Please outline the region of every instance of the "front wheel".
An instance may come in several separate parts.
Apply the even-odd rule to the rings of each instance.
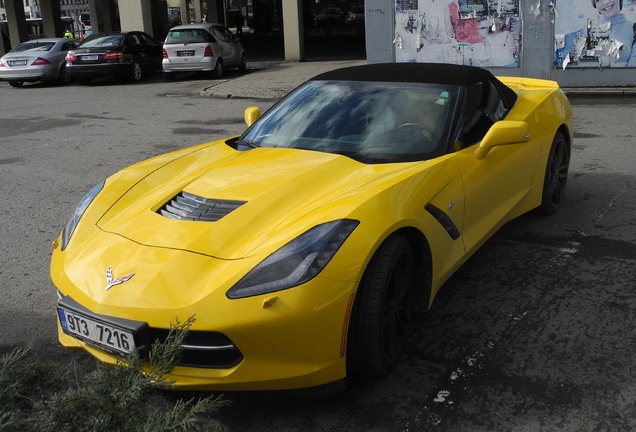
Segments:
[[[70,72],[64,63],[61,67],[58,79],[59,84],[66,84],[70,83],[71,79],[71,77]]]
[[[542,200],[539,209],[540,212],[546,214],[552,214],[560,209],[564,197],[569,168],[570,156],[570,148],[567,140],[562,132],[557,132],[554,138],[551,148],[547,164],[544,180],[542,196]]]
[[[371,376],[386,376],[395,368],[402,354],[411,327],[416,293],[416,258],[409,241],[403,235],[394,235],[386,240],[377,251],[365,272],[357,292],[349,328],[347,351],[347,366],[349,371]]]
[[[23,86],[23,82],[19,81],[9,81],[10,86],[17,88],[21,87]]]

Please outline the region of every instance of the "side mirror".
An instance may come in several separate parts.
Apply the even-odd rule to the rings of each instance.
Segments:
[[[511,145],[529,142],[531,135],[528,130],[528,124],[523,121],[509,121],[503,120],[494,123],[488,131],[474,152],[474,157],[480,160],[486,157],[490,150],[494,147],[505,145]]]
[[[250,106],[245,109],[244,114],[244,120],[248,127],[252,125],[261,115],[261,112],[259,108],[255,106]]]

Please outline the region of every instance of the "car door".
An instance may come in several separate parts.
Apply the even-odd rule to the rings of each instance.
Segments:
[[[534,140],[541,139],[532,133],[536,125],[529,124],[529,141],[516,144],[493,147],[481,160],[475,156],[475,151],[487,131],[496,121],[500,121],[506,113],[502,100],[495,86],[488,81],[481,86],[484,94],[475,115],[482,117],[475,122],[470,112],[464,119],[465,126],[474,128],[463,132],[464,142],[462,148],[456,152],[456,157],[464,185],[465,195],[465,212],[463,234],[466,250],[470,252],[504,223],[529,193],[538,164],[541,146]],[[465,112],[473,110],[466,106]],[[465,100],[470,104],[470,96]]]
[[[143,49],[147,57],[148,67],[151,70],[157,70],[161,69],[162,61],[163,57],[161,44],[156,41],[149,35],[140,31],[139,35],[143,42]]]
[[[234,67],[238,65],[239,59],[239,54],[236,49],[234,41],[235,37],[226,27],[219,25],[213,27],[215,37],[222,51],[221,55],[225,63],[226,67]]]

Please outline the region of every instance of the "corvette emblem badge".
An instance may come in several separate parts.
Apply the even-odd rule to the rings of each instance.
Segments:
[[[132,273],[115,279],[113,278],[113,274],[112,267],[108,267],[106,274],[106,283],[107,281],[106,291],[107,291],[114,286],[117,285],[121,284],[131,279],[135,274],[136,273]]]

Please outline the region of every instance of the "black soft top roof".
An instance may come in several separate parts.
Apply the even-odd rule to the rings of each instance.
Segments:
[[[466,86],[478,81],[494,77],[489,71],[478,67],[436,63],[382,63],[348,67],[330,71],[316,76],[312,80],[340,80],[394,82],[434,83]]]
[[[451,64],[435,63],[379,63],[341,68],[320,74],[310,80],[349,81],[405,82],[412,83],[428,83],[449,85],[468,86],[476,82],[488,80],[493,81],[499,89],[508,107],[512,106],[516,98],[516,93],[502,83],[488,70],[477,67]]]

